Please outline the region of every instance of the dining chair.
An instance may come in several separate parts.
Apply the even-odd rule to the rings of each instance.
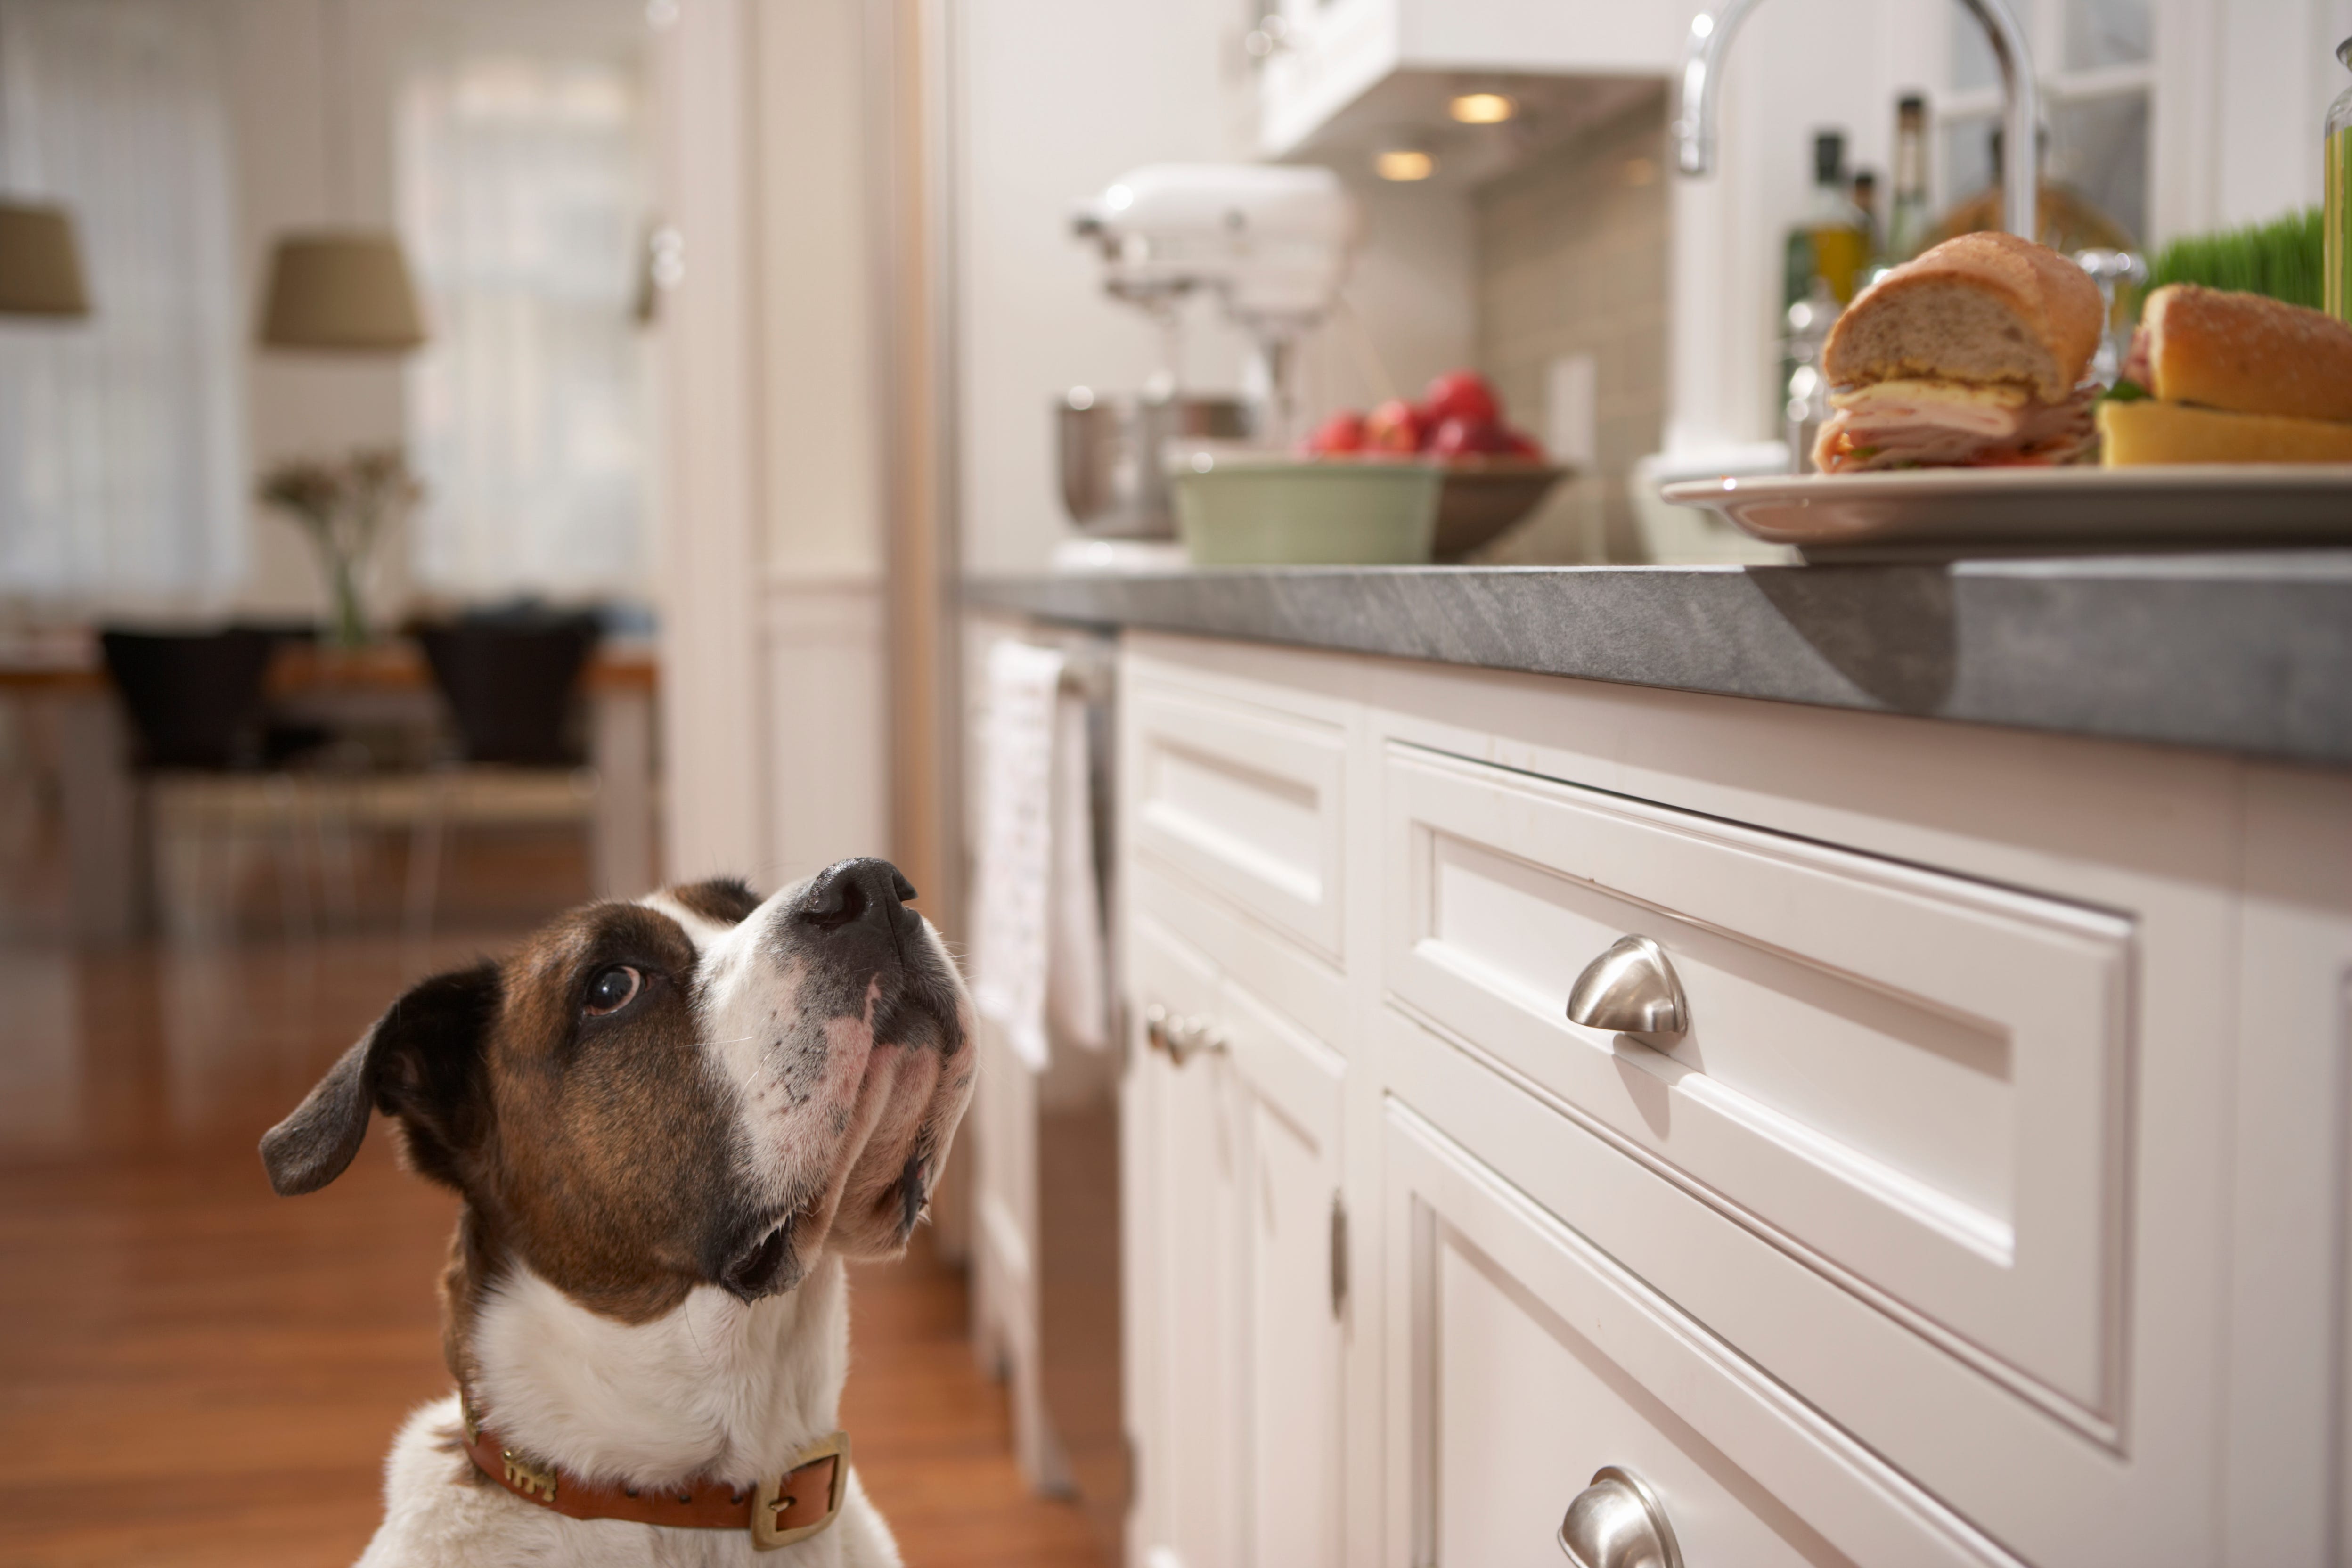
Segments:
[[[416,627],[414,632],[448,710],[455,745],[453,754],[432,773],[412,841],[408,887],[408,930],[415,941],[429,936],[436,918],[453,798],[468,779],[526,772],[581,776],[586,762],[583,719],[579,700],[581,676],[602,632],[594,615],[528,610],[488,613]]]
[[[299,840],[302,802],[299,787],[268,745],[264,679],[278,637],[269,631],[242,626],[200,632],[102,628],[100,640],[105,666],[130,720],[134,745],[132,766],[147,795],[147,833],[153,847],[158,808],[176,805],[189,824],[190,877],[199,906],[212,904],[225,915],[235,897],[237,840],[254,790],[222,788],[239,777],[256,783],[278,866],[282,919],[289,930],[314,929],[309,877]],[[205,898],[207,861],[212,861],[216,898]],[[207,853],[208,841],[215,839],[220,853]]]

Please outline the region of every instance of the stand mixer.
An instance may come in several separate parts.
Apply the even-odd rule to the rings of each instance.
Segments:
[[[1297,346],[1335,304],[1361,226],[1357,205],[1332,171],[1321,167],[1166,163],[1132,169],[1076,212],[1073,232],[1098,247],[1107,292],[1146,311],[1163,333],[1162,366],[1139,399],[1073,389],[1058,412],[1064,502],[1082,531],[1098,537],[1167,538],[1173,531],[1160,449],[1170,437],[1253,437],[1262,446],[1285,447],[1297,431]],[[1183,396],[1176,385],[1181,306],[1195,291],[1212,293],[1253,345],[1243,376],[1244,399]]]
[[[1097,244],[1104,260],[1106,291],[1151,312],[1172,337],[1175,306],[1196,289],[1214,292],[1228,317],[1251,338],[1255,353],[1244,379],[1255,412],[1255,433],[1265,444],[1285,444],[1295,431],[1297,347],[1335,303],[1360,229],[1357,205],[1330,169],[1308,166],[1170,163],[1141,166],[1126,174],[1076,215],[1074,231]]]

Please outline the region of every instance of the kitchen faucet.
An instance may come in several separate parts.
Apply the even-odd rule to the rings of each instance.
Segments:
[[[2023,26],[2008,0],[1961,0],[1984,27],[2000,69],[2005,95],[2002,167],[2004,227],[2029,240],[2037,238],[2038,191],[2037,149],[2039,120],[2038,91]],[[1679,85],[1679,106],[1674,128],[1680,173],[1693,177],[1711,173],[1715,158],[1717,80],[1736,27],[1759,0],[1726,0],[1715,12],[1702,12],[1692,19]]]

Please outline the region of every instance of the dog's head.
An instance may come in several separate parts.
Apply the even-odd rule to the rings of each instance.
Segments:
[[[638,902],[595,902],[553,921],[505,960],[425,979],[396,1001],[260,1146],[272,1184],[285,1195],[314,1191],[347,1168],[375,1110],[395,1121],[412,1167],[467,1197],[475,1247],[525,1265],[592,1310],[635,1322],[662,1315],[700,1284],[751,1300],[793,1289],[826,1248],[852,1258],[895,1254],[919,1216],[972,1087],[971,1015],[955,966],[931,926],[904,903],[915,891],[887,861],[848,859],[761,902],[739,881],[694,883]]]

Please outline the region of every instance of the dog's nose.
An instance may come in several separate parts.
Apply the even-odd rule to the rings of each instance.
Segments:
[[[892,863],[870,857],[843,860],[813,877],[794,912],[799,919],[821,930],[833,931],[865,922],[890,933],[908,915],[903,902],[917,897],[917,890]]]

